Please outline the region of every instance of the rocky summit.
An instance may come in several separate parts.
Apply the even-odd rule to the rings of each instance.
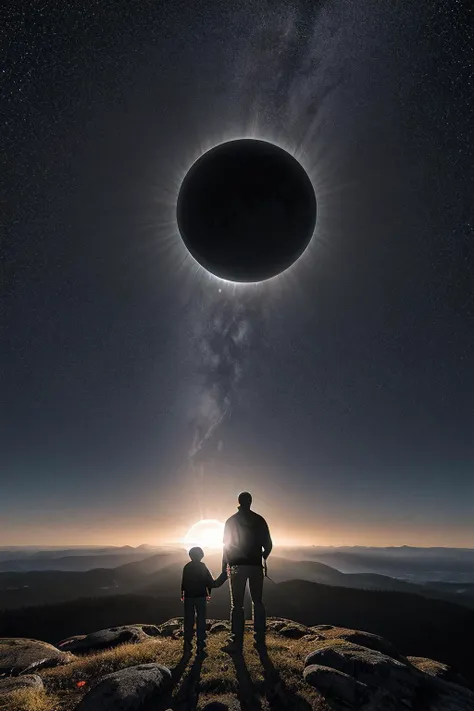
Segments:
[[[388,640],[368,632],[337,627],[329,624],[308,627],[288,619],[268,618],[267,650],[254,648],[251,625],[247,623],[243,655],[229,655],[222,650],[229,633],[228,621],[207,620],[207,655],[183,655],[182,618],[174,618],[161,625],[134,624],[105,629],[59,641],[56,646],[30,639],[0,639],[0,711],[243,711],[281,709],[300,711],[474,711],[474,692],[469,681],[444,663],[423,657],[405,656]]]

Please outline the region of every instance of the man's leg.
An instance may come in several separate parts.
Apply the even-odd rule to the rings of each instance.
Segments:
[[[262,600],[264,575],[263,574],[263,568],[260,566],[249,566],[249,585],[253,608],[254,634],[255,642],[260,645],[265,645],[266,625],[266,614],[264,605]]]
[[[183,628],[184,645],[185,651],[190,650],[192,643],[194,623],[195,605],[194,607],[195,599],[193,598],[184,598],[184,630]]]
[[[232,644],[240,651],[243,645],[244,625],[244,598],[247,576],[246,566],[232,566],[230,576],[231,611],[230,622],[231,620]]]
[[[205,651],[206,641],[206,597],[196,598],[195,602],[196,608],[196,616],[197,638],[197,647],[198,651]]]

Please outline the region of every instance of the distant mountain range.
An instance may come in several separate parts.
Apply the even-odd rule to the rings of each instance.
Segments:
[[[348,546],[336,547],[306,546],[304,547],[282,547],[277,550],[277,555],[294,560],[311,560],[326,564],[344,573],[374,573],[388,576],[411,582],[421,583],[431,581],[450,583],[474,583],[474,549],[433,547],[427,548],[406,546],[394,547],[380,547]],[[13,547],[0,549],[0,572],[40,570],[57,570],[80,571],[89,570],[96,567],[111,568],[158,553],[178,551],[177,547],[150,546],[145,544],[137,547],[128,546],[53,548]]]
[[[14,570],[0,573],[0,608],[10,609],[46,603],[57,603],[82,597],[101,597],[119,594],[143,594],[161,597],[179,593],[182,566],[188,559],[184,550],[161,549],[158,553],[153,549],[134,549],[133,557],[128,551],[110,553],[106,548],[100,555],[90,556],[85,552],[77,556],[58,556],[56,551],[52,558],[40,557],[41,564],[46,569]],[[336,568],[314,560],[296,560],[280,555],[272,555],[269,561],[269,574],[275,582],[280,583],[294,579],[333,586],[356,589],[405,592],[461,604],[474,609],[474,583],[447,583],[435,581],[420,584],[373,572],[342,572]],[[86,564],[99,560],[100,567],[82,570],[59,568],[74,557]],[[206,563],[216,576],[220,571],[221,557],[218,552],[205,557]],[[27,566],[32,560],[20,560],[22,566]],[[110,568],[111,560],[122,563]],[[32,561],[35,566],[39,562],[36,556]]]
[[[324,547],[312,546],[285,550],[285,555],[295,558],[305,558],[325,563],[345,573],[376,573],[390,576],[411,582],[421,583],[434,581],[441,582],[453,582],[474,583],[474,548],[444,548],[440,547],[426,548],[406,546],[396,547],[365,547],[361,546],[345,547]]]
[[[128,546],[118,547],[39,550],[25,549],[0,549],[0,572],[26,572],[36,570],[84,571],[96,568],[113,568],[125,563],[143,559],[146,556],[151,555],[159,549],[155,547],[144,545],[135,548]]]

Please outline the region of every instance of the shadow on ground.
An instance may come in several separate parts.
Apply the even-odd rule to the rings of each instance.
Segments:
[[[189,656],[183,655],[180,661],[174,668],[172,672],[173,687],[175,687],[181,682],[179,690],[176,696],[171,703],[171,708],[175,711],[196,711],[199,695],[199,688],[202,666],[204,660],[204,656],[196,656],[184,679],[183,675],[189,661]]]
[[[311,705],[304,699],[298,695],[289,691],[282,680],[279,672],[275,667],[268,654],[267,650],[263,648],[258,650],[259,657],[263,668],[265,697],[271,709],[295,709],[295,711],[311,711]]]

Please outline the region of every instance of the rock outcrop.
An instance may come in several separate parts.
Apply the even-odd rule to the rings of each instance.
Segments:
[[[70,662],[73,658],[72,655],[68,654],[54,646],[45,642],[31,639],[21,638],[0,638],[0,674],[16,675],[31,670],[35,670],[46,667],[50,667]]]
[[[421,671],[429,675],[445,681],[451,682],[470,689],[474,690],[472,687],[463,676],[452,669],[449,665],[423,657],[418,657],[408,656],[407,660]]]
[[[381,651],[348,641],[344,638],[351,635],[341,635],[315,643],[315,649],[306,657],[303,675],[306,682],[323,694],[336,711],[405,711],[423,709],[423,711],[474,711],[474,694],[469,689],[426,673],[399,655],[395,658]],[[370,638],[374,635],[366,635],[371,644],[389,649],[389,643],[379,637],[376,641]],[[361,642],[367,633],[359,633]]]
[[[217,621],[219,622],[214,622],[210,627],[209,632],[211,633],[224,632],[229,632],[230,630],[230,624],[222,621]]]
[[[296,623],[292,623],[286,625],[280,629],[278,633],[282,636],[292,639],[299,639],[308,634],[308,628],[302,625]]]
[[[27,688],[31,689],[40,690],[44,688],[43,682],[40,676],[35,674],[29,674],[16,677],[9,677],[0,679],[0,696],[10,693],[19,689],[23,689]]]
[[[157,627],[149,625],[126,625],[117,627],[108,628],[91,633],[87,635],[79,635],[60,641],[57,645],[61,650],[72,652],[75,654],[84,654],[94,651],[115,647],[124,643],[136,643],[144,641],[150,636],[145,630],[152,629],[159,631]]]
[[[159,709],[161,704],[165,702],[172,683],[171,673],[169,669],[159,664],[150,663],[129,667],[105,676],[84,696],[76,711],[151,711],[151,709]]]
[[[176,635],[177,632],[181,632],[183,627],[183,620],[182,616],[177,618],[174,618],[158,626],[160,636],[169,637],[177,636]]]
[[[331,639],[341,639],[387,655],[404,663],[408,660],[397,651],[393,644],[379,635],[359,630],[336,630],[331,633]]]
[[[196,701],[202,666],[205,681],[200,688],[205,694],[203,711],[239,711],[244,708],[330,708],[336,711],[474,711],[474,691],[460,674],[446,664],[422,657],[405,657],[387,640],[373,633],[327,625],[306,626],[288,619],[268,617],[268,650],[254,649],[252,642],[252,622],[245,622],[245,656],[231,659],[220,649],[229,632],[229,621],[208,619],[206,623],[209,639],[207,660],[182,656],[183,618],[176,617],[160,625],[138,624],[107,628],[90,634],[74,636],[59,643],[59,648],[41,641],[26,639],[0,639],[0,707],[7,709],[11,707],[9,695],[23,689],[38,691],[41,708],[51,701],[51,709],[65,694],[69,708],[78,711],[164,711],[172,706],[183,711]],[[260,685],[248,685],[252,675],[260,675]],[[65,665],[63,669],[46,669],[58,665]],[[117,671],[101,676],[112,669]]]

